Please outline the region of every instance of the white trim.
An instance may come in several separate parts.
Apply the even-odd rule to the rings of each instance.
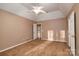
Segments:
[[[2,50],[0,50],[0,52],[1,52],[14,48],[25,43],[32,41],[32,40],[33,39],[29,40],[26,41],[13,46],[6,48]]]

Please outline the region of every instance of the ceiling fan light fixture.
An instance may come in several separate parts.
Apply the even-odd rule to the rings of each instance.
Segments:
[[[32,10],[35,14],[39,14],[40,12],[45,13],[47,13],[41,9],[43,9],[43,7],[41,6],[33,6],[33,10]]]

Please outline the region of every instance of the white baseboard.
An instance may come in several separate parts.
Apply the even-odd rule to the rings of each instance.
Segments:
[[[23,44],[29,42],[33,40],[31,39],[32,40],[28,40],[26,41],[13,46],[6,48],[2,50],[0,50],[0,52],[2,52],[13,48]]]

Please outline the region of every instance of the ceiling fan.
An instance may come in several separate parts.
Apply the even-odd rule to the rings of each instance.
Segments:
[[[32,9],[33,7],[32,11],[36,14],[42,13],[46,13],[47,12],[42,9],[45,7],[39,6],[33,6]]]

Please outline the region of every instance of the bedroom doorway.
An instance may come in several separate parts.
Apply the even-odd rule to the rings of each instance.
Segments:
[[[42,36],[41,32],[41,28],[42,30],[41,24],[37,24],[37,38],[40,39],[41,39],[41,34]]]
[[[41,39],[42,36],[41,31],[42,33],[42,28],[41,24],[33,24],[33,39]]]

